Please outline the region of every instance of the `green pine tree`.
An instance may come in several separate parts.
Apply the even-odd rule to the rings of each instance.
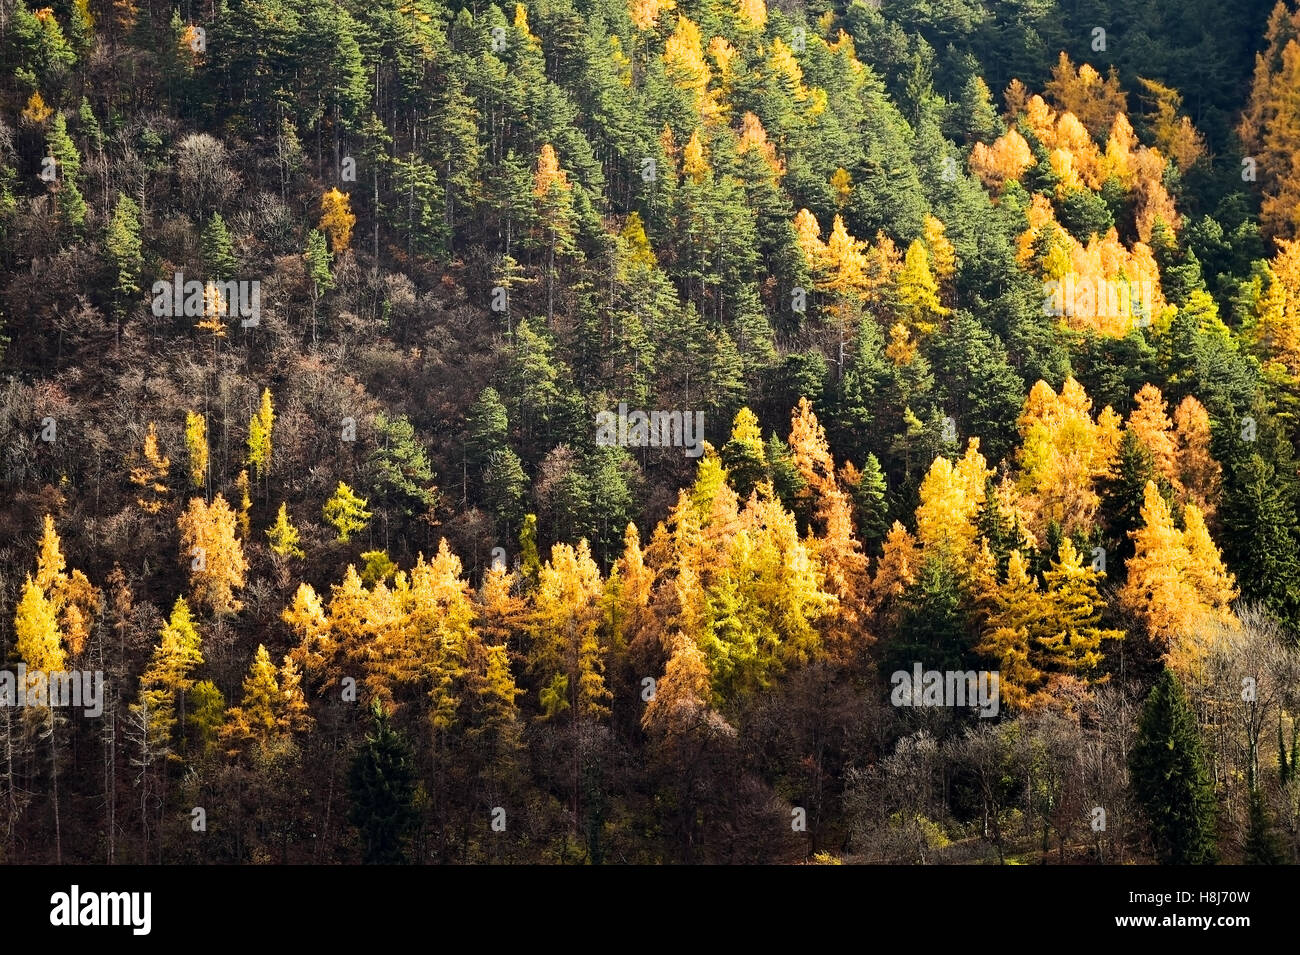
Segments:
[[[765,450],[765,454],[769,465],[769,474],[776,494],[787,508],[792,508],[804,486],[804,482],[794,463],[793,456],[786,442],[773,432],[769,437]]]
[[[392,504],[401,513],[408,517],[425,512],[436,504],[437,496],[434,484],[434,475],[425,449],[418,439],[412,425],[405,415],[391,416],[381,412],[375,418],[376,447],[370,456],[369,463],[374,474],[372,502]]]
[[[1285,860],[1278,840],[1272,830],[1262,794],[1258,788],[1253,788],[1250,793],[1247,839],[1246,838],[1244,862],[1249,865],[1276,865],[1283,864]]]
[[[865,548],[873,553],[877,552],[889,529],[889,511],[887,482],[879,461],[874,454],[868,453],[858,483],[852,492],[855,507],[858,534]]]
[[[203,262],[209,279],[220,280],[228,280],[234,278],[238,269],[238,264],[234,254],[232,241],[225,223],[220,214],[214,212],[204,229],[201,238],[201,250]]]
[[[1276,468],[1259,454],[1253,454],[1240,466],[1228,471],[1222,515],[1225,531],[1223,542],[1225,558],[1237,573],[1242,599],[1260,602],[1273,614],[1295,627],[1300,626],[1300,530],[1297,526],[1292,484],[1279,478]]]
[[[1133,792],[1146,815],[1157,857],[1163,864],[1211,864],[1216,861],[1215,796],[1196,719],[1183,689],[1171,670],[1165,669],[1144,704],[1136,743],[1129,758]]]
[[[529,482],[519,458],[511,448],[505,447],[493,454],[483,472],[484,500],[491,507],[497,518],[505,527],[507,536],[523,516],[524,496]]]
[[[472,472],[479,472],[487,465],[492,454],[506,445],[508,441],[509,420],[507,410],[496,388],[485,387],[468,411],[467,417],[468,433],[466,443],[467,464]]]
[[[114,290],[121,299],[128,299],[140,292],[140,278],[143,265],[142,252],[140,209],[136,202],[129,196],[122,194],[115,205],[113,214],[108,224],[105,245],[115,276]]]
[[[388,713],[377,699],[372,705],[373,729],[350,767],[348,782],[352,802],[347,818],[360,831],[364,864],[398,864],[407,862],[407,842],[420,821],[415,807],[417,792],[413,751],[403,737],[391,727]]]

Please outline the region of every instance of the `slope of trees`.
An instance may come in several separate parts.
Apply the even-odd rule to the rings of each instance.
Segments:
[[[9,670],[102,672],[102,712],[1,706],[0,857],[107,862],[612,862],[1300,860],[1300,465],[1300,237],[1296,236],[1300,14],[1292,1],[1247,3],[1225,24],[1218,6],[960,2],[792,4],[578,0],[469,6],[447,0],[235,0],[212,8],[8,1],[0,12],[0,523],[0,637]],[[998,675],[997,711],[899,704],[891,688],[914,667]]]

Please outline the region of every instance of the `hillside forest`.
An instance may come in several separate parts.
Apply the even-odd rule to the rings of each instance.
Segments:
[[[1294,863],[1300,859],[1300,2],[1151,0],[370,0],[0,0],[0,859],[10,863],[903,863],[907,864]]]

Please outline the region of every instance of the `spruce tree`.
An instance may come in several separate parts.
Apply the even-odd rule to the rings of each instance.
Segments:
[[[143,264],[142,253],[140,208],[130,196],[122,195],[118,199],[106,231],[105,244],[109,260],[116,275],[113,289],[123,301],[140,292],[140,276]]]
[[[1130,756],[1132,789],[1147,818],[1157,856],[1162,864],[1211,864],[1216,861],[1215,828],[1215,796],[1196,720],[1185,693],[1172,671],[1166,668],[1149,694],[1140,719],[1138,739]]]
[[[405,415],[391,416],[381,412],[374,419],[376,447],[368,459],[375,476],[372,485],[375,503],[391,503],[402,513],[408,517],[425,512],[435,504],[437,497],[434,484],[435,476],[430,465],[427,452],[418,438],[412,425]]]
[[[388,714],[377,699],[372,706],[374,729],[349,769],[349,788],[352,804],[348,819],[360,832],[363,845],[363,861],[367,864],[398,864],[407,862],[406,849],[407,840],[418,823],[418,813],[414,806],[416,793],[416,778],[413,753],[404,738],[390,726]]]
[[[1296,526],[1294,501],[1290,483],[1279,477],[1273,465],[1257,454],[1252,454],[1245,463],[1229,472],[1222,517],[1225,528],[1223,543],[1225,556],[1238,575],[1243,599],[1261,602],[1270,612],[1294,627],[1300,624],[1300,529]]]
[[[1277,840],[1271,829],[1270,823],[1261,792],[1258,788],[1253,788],[1250,792],[1248,826],[1244,862],[1249,865],[1280,865],[1285,861]]]
[[[876,455],[868,453],[857,484],[852,492],[855,507],[857,531],[865,549],[876,553],[888,530],[889,524],[889,506],[887,498],[888,490],[886,479]]]
[[[529,482],[519,458],[511,448],[505,446],[490,459],[483,472],[484,496],[486,502],[506,528],[506,533],[521,520],[523,512],[523,498]]]
[[[479,473],[488,465],[492,454],[505,446],[508,441],[509,423],[507,410],[497,390],[489,385],[483,390],[470,408],[467,417],[468,432],[466,442],[467,463],[471,472]]]
[[[202,256],[208,279],[227,280],[234,278],[238,268],[229,232],[220,214],[214,212],[203,231],[201,239]]]

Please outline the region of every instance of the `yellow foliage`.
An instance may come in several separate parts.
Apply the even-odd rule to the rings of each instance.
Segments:
[[[932,215],[926,214],[923,240],[933,267],[934,276],[942,283],[951,279],[955,275],[956,262],[954,248],[945,235],[945,228],[942,222]]]
[[[611,59],[620,81],[624,86],[631,87],[633,80],[632,62],[624,52],[622,42],[616,34],[609,37]]]
[[[808,100],[809,92],[803,83],[803,72],[790,47],[778,36],[773,41],[768,62],[768,66],[774,75],[782,79],[788,93],[797,102]]]
[[[1208,410],[1194,397],[1188,394],[1174,412],[1174,438],[1177,450],[1178,472],[1178,484],[1182,489],[1182,502],[1196,505],[1207,519],[1213,518],[1222,489],[1222,468],[1210,453],[1211,434]]]
[[[653,28],[657,25],[660,15],[676,8],[675,0],[630,0],[629,12],[632,20],[637,29],[643,31]]]
[[[35,124],[43,124],[53,113],[53,109],[47,106],[40,93],[37,91],[32,93],[21,113],[22,119]]]
[[[903,266],[896,276],[894,285],[896,313],[909,330],[919,336],[928,336],[936,330],[939,321],[951,311],[942,304],[939,295],[939,288],[929,264],[929,256],[925,244],[920,240],[915,240],[909,246],[903,262]]]
[[[766,132],[758,117],[753,112],[746,112],[742,118],[739,149],[742,153],[752,149],[760,152],[775,175],[780,176],[786,171],[784,165],[777,156],[775,145],[768,140]]]
[[[921,564],[921,554],[915,538],[896,520],[885,538],[882,555],[878,563],[873,582],[873,590],[876,600],[880,602],[896,601],[917,579]]]
[[[195,24],[187,24],[181,34],[178,43],[178,47],[182,56],[192,61],[197,61],[201,53],[197,47],[197,43],[199,35]]]
[[[210,505],[195,497],[177,521],[181,532],[181,558],[189,567],[191,588],[195,602],[207,606],[218,614],[238,613],[242,606],[234,597],[234,590],[243,586],[248,565],[236,534],[237,517],[222,495],[218,494]]]
[[[42,535],[38,545],[36,583],[45,593],[53,598],[58,591],[60,582],[66,579],[66,562],[61,550],[61,541],[56,531],[52,515],[46,513],[43,523]]]
[[[905,324],[900,322],[892,325],[889,331],[889,341],[886,347],[886,355],[897,366],[905,366],[910,364],[915,357],[918,345],[912,338],[909,330]]]
[[[832,233],[826,245],[825,262],[830,274],[824,285],[825,289],[834,293],[843,294],[853,291],[864,291],[867,287],[867,260],[864,254],[866,243],[854,238],[849,234],[841,216],[836,214],[833,221]]]
[[[1179,114],[1182,107],[1182,97],[1177,91],[1158,82],[1139,77],[1139,81],[1154,103],[1155,115],[1152,125],[1157,147],[1177,164],[1180,170],[1185,171],[1206,155],[1207,149],[1204,137],[1196,130],[1188,116]]]
[[[801,208],[796,215],[794,223],[796,239],[808,266],[815,274],[826,267],[826,246],[820,239],[820,227],[815,216],[807,208]]]
[[[1262,194],[1260,219],[1265,234],[1278,238],[1300,238],[1300,170],[1295,162],[1300,150],[1300,104],[1295,95],[1300,83],[1300,9],[1278,2],[1269,19],[1264,50],[1257,54],[1250,98],[1241,118],[1238,132],[1247,155],[1257,161],[1258,187]]]
[[[1036,245],[1044,230],[1049,228],[1055,232],[1063,232],[1056,220],[1053,208],[1049,199],[1043,193],[1035,193],[1031,199],[1030,206],[1026,213],[1029,228],[1017,238],[1017,261],[1022,267],[1026,266],[1032,261]]]
[[[540,47],[540,39],[531,32],[528,22],[527,15],[527,10],[524,4],[516,2],[512,26],[525,37],[525,41],[530,45],[536,47]]]
[[[701,184],[710,177],[711,171],[700,136],[700,131],[698,126],[693,132],[683,151],[683,172],[697,184]]]
[[[80,655],[90,634],[100,607],[100,593],[79,569],[67,574],[65,560],[52,515],[46,513],[37,552],[37,570],[34,582],[48,600],[66,642],[68,652],[74,659]]]
[[[764,0],[738,0],[738,19],[743,27],[754,30],[762,30],[767,21],[767,9]]]
[[[663,57],[666,73],[675,85],[693,94],[696,108],[701,118],[707,123],[714,121],[721,114],[721,108],[709,89],[711,72],[703,54],[701,36],[698,26],[683,14],[678,14],[675,32],[665,42]]]
[[[1124,112],[1126,108],[1126,98],[1120,87],[1118,76],[1114,66],[1104,80],[1089,64],[1082,64],[1075,70],[1068,55],[1062,52],[1046,89],[1062,110],[1074,113],[1093,136],[1100,136],[1109,128],[1116,114]]]
[[[131,469],[131,482],[140,489],[143,496],[137,499],[137,503],[146,513],[156,514],[163,508],[168,490],[165,481],[169,472],[170,460],[159,452],[155,424],[151,420],[146,433],[141,454],[142,463]]]
[[[322,195],[321,205],[322,215],[318,226],[328,237],[332,253],[336,254],[349,248],[352,231],[356,223],[356,216],[350,211],[350,195],[332,187]]]
[[[731,65],[737,53],[736,49],[723,37],[715,36],[710,41],[708,51],[718,69],[720,76],[725,80],[731,76]]]
[[[832,175],[830,182],[837,206],[842,209],[847,202],[851,194],[853,186],[850,174],[842,167],[838,167]]]
[[[206,416],[186,411],[186,421],[185,436],[188,459],[188,469],[191,483],[196,489],[205,487],[209,457]]]
[[[1182,491],[1174,439],[1171,431],[1173,423],[1166,414],[1167,406],[1159,389],[1148,383],[1135,394],[1135,405],[1128,418],[1127,427],[1151,455],[1157,470],[1178,491]]]
[[[1253,305],[1249,333],[1251,339],[1258,347],[1263,358],[1280,361],[1292,376],[1300,375],[1300,240],[1277,239],[1278,253],[1261,279]]]
[[[917,540],[927,554],[936,551],[963,566],[974,556],[976,531],[974,520],[985,498],[985,478],[992,473],[979,449],[979,439],[971,437],[964,457],[955,464],[944,457],[936,457],[920,488],[920,503],[916,510]]]
[[[642,220],[638,212],[632,211],[628,216],[620,232],[620,236],[626,244],[628,252],[627,259],[631,264],[649,267],[656,265],[656,258],[652,249]]]
[[[29,672],[29,679],[36,673],[46,673],[63,671],[65,657],[54,604],[49,600],[30,575],[26,580],[15,614],[15,650],[26,665]]]
[[[560,167],[557,153],[551,143],[544,143],[540,149],[537,169],[534,179],[534,196],[541,198],[548,196],[553,189],[563,193],[572,190],[567,175]]]
[[[1196,673],[1207,651],[1204,641],[1207,621],[1217,621],[1230,626],[1237,626],[1229,605],[1237,594],[1232,575],[1228,574],[1205,526],[1200,510],[1193,504],[1184,509],[1185,530],[1181,533],[1174,525],[1169,509],[1153,481],[1146,483],[1141,526],[1130,533],[1135,545],[1135,555],[1126,563],[1127,579],[1119,594],[1120,606],[1140,619],[1168,664],[1185,676]]]
[[[1071,377],[1065,381],[1059,396],[1042,380],[1033,385],[1017,425],[1023,440],[1017,456],[1021,467],[1020,487],[1032,515],[1032,528],[1040,537],[1050,522],[1056,521],[1066,535],[1087,531],[1092,524],[1099,501],[1095,488],[1097,480],[1108,471],[1118,448],[1120,436],[1120,418],[1108,406],[1094,422],[1090,414],[1092,403],[1079,383]]]

